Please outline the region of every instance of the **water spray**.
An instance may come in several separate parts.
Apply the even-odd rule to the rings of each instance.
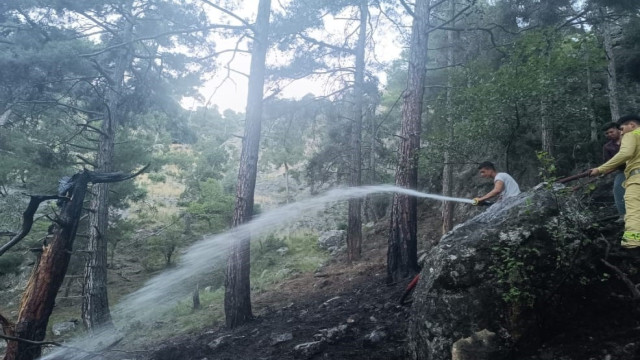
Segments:
[[[423,198],[472,204],[474,200],[425,193],[390,185],[379,185],[334,189],[320,196],[299,201],[266,212],[246,223],[221,234],[208,236],[190,246],[183,254],[179,265],[175,268],[164,272],[148,280],[143,287],[126,296],[113,309],[111,317],[125,329],[129,324],[150,322],[158,315],[174,306],[192,290],[195,277],[211,269],[214,264],[224,261],[230,248],[237,239],[252,238],[271,232],[284,225],[324,209],[326,204],[363,197],[378,193],[396,193]],[[72,341],[69,348],[61,348],[43,357],[43,359],[78,359],[85,358],[87,354],[78,350],[102,348],[123,337],[116,330],[110,329]]]

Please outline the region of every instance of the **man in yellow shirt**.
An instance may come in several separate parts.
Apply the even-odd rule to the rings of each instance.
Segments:
[[[625,192],[624,199],[626,208],[625,221],[625,229],[622,241],[622,246],[628,248],[640,247],[640,116],[636,115],[628,115],[620,118],[618,124],[623,135],[619,152],[612,158],[601,166],[590,170],[590,175],[593,176],[606,173],[626,163],[625,174]]]

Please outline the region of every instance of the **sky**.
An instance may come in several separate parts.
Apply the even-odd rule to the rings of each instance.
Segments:
[[[208,75],[209,79],[199,91],[205,100],[199,101],[192,98],[186,98],[181,102],[185,108],[192,109],[202,106],[217,106],[221,112],[228,109],[238,112],[244,112],[246,104],[248,78],[240,73],[249,74],[250,53],[236,53],[234,57],[231,53],[220,54],[218,61],[218,68],[216,72]],[[400,57],[404,41],[398,32],[385,17],[379,15],[378,11],[372,9],[370,22],[378,25],[373,35],[376,45],[368,50],[366,56],[368,61],[381,65],[385,65]],[[339,86],[334,80],[323,77],[315,77],[286,82],[279,97],[298,99],[309,93],[316,95],[325,95],[331,93]],[[319,39],[326,39],[332,37],[340,39],[345,32],[345,28],[353,29],[353,21],[345,20],[349,14],[339,14],[336,16],[328,15],[324,17],[325,29],[321,31],[313,31],[313,36]],[[244,1],[235,12],[241,15],[250,22],[254,21],[257,8],[257,1]],[[212,40],[216,42],[216,50],[233,49],[237,39],[226,39],[216,35]],[[287,55],[270,50],[267,56],[267,63],[274,65],[287,63]],[[240,24],[237,20],[222,16],[217,10],[210,10],[210,16],[217,21],[227,21],[232,24]],[[281,1],[272,1],[272,12],[281,12],[285,4]],[[375,72],[384,87],[386,80],[385,72]],[[269,84],[265,84],[265,97],[269,92]],[[226,69],[227,65],[231,68],[231,73]]]

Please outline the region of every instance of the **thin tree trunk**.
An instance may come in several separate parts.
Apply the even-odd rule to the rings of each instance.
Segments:
[[[454,126],[452,112],[452,98],[453,72],[452,67],[455,61],[454,54],[455,32],[449,31],[447,35],[448,44],[447,59],[448,71],[447,75],[446,106],[447,112],[445,128],[448,141],[445,147],[443,157],[444,160],[442,185],[443,195],[451,197],[453,186],[453,167],[449,145],[453,144],[454,130]],[[454,202],[445,201],[442,206],[442,233],[444,234],[450,231],[453,227]],[[454,18],[455,14],[455,0],[450,0],[450,18]],[[451,26],[455,28],[455,21],[453,21]]]
[[[408,69],[408,81],[403,103],[400,148],[395,180],[397,186],[413,189],[417,188],[418,168],[418,160],[420,144],[422,110],[425,85],[428,41],[429,13],[430,0],[416,0],[413,22]],[[393,198],[388,246],[387,269],[387,282],[394,282],[413,275],[418,271],[417,254],[417,205],[416,198],[405,195],[395,194]]]
[[[620,114],[617,89],[617,81],[615,57],[613,50],[613,44],[611,32],[611,25],[605,18],[606,9],[600,8],[600,12],[602,21],[603,44],[607,61],[607,77],[608,97],[610,108],[611,120],[616,121],[620,118]]]
[[[368,160],[369,175],[368,180],[368,184],[374,185],[377,181],[376,166],[376,144],[377,130],[375,112],[375,106],[373,106],[371,110],[367,112],[367,117],[369,121],[370,131],[370,135],[369,140],[370,144],[370,148]],[[368,195],[365,199],[364,207],[365,209],[364,213],[366,218],[365,222],[373,222],[378,219],[375,199],[373,195]]]
[[[290,195],[289,178],[289,167],[287,162],[285,160],[284,164],[285,172],[284,177],[285,175],[285,189],[286,197],[285,201],[288,205],[290,199]]]
[[[540,101],[541,131],[542,150],[551,156],[553,156],[553,134],[551,121],[549,111],[550,95],[545,91],[543,91]],[[549,75],[551,59],[551,40],[547,38],[547,46],[544,53],[546,66],[544,75],[541,79],[543,89],[552,89],[552,81]]]
[[[596,142],[598,139],[597,135],[598,135],[597,117],[595,112],[592,79],[590,64],[589,50],[588,47],[585,51],[585,62],[587,93],[587,99],[589,107],[588,120],[589,118],[590,140],[592,142]]]
[[[199,294],[199,284],[196,284],[196,287],[192,295],[193,309],[193,310],[197,310],[201,308],[201,306]]]
[[[107,286],[107,265],[108,243],[107,233],[108,225],[108,200],[109,186],[105,182],[93,186],[94,195],[90,204],[89,221],[89,238],[87,248],[87,262],[85,268],[85,277],[83,291],[82,316],[83,322],[87,330],[91,332],[103,326],[112,326],[112,321],[109,306]],[[112,87],[108,87],[105,95],[106,99],[106,108],[99,138],[99,148],[96,160],[96,171],[103,172],[113,172],[113,161],[117,128],[120,121],[119,101],[124,87],[124,78],[126,69],[131,60],[131,55],[128,47],[120,47],[117,51],[114,69],[112,76],[113,83]],[[128,22],[123,34],[124,39],[131,39],[132,24]]]
[[[363,111],[363,94],[364,80],[366,29],[368,14],[368,0],[362,0],[360,4],[360,20],[359,35],[356,50],[355,68],[354,91],[354,103],[353,120],[351,132],[352,153],[351,156],[351,172],[350,185],[356,187],[361,185],[361,138]],[[359,199],[349,199],[348,220],[347,243],[348,262],[359,260],[361,255],[362,235],[362,222],[361,215],[362,201]]]
[[[260,0],[258,6],[251,62],[248,90],[245,128],[238,176],[236,201],[233,219],[233,226],[238,226],[250,220],[253,213],[254,198],[261,127],[263,98],[263,90],[265,78],[265,63],[268,46],[269,17],[271,0]],[[227,262],[225,285],[225,315],[227,327],[234,328],[249,321],[252,317],[250,294],[250,238],[236,239]]]

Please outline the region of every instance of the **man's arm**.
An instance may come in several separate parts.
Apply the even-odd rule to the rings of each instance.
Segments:
[[[490,192],[483,196],[478,198],[473,199],[479,202],[481,202],[491,198],[499,195],[504,189],[504,182],[500,180],[496,180],[494,183],[494,187]]]
[[[622,139],[620,148],[619,152],[608,161],[604,164],[597,168],[591,169],[591,177],[599,174],[606,173],[617,168],[625,163],[629,159],[633,157],[636,148],[637,136],[634,134],[626,134]]]

